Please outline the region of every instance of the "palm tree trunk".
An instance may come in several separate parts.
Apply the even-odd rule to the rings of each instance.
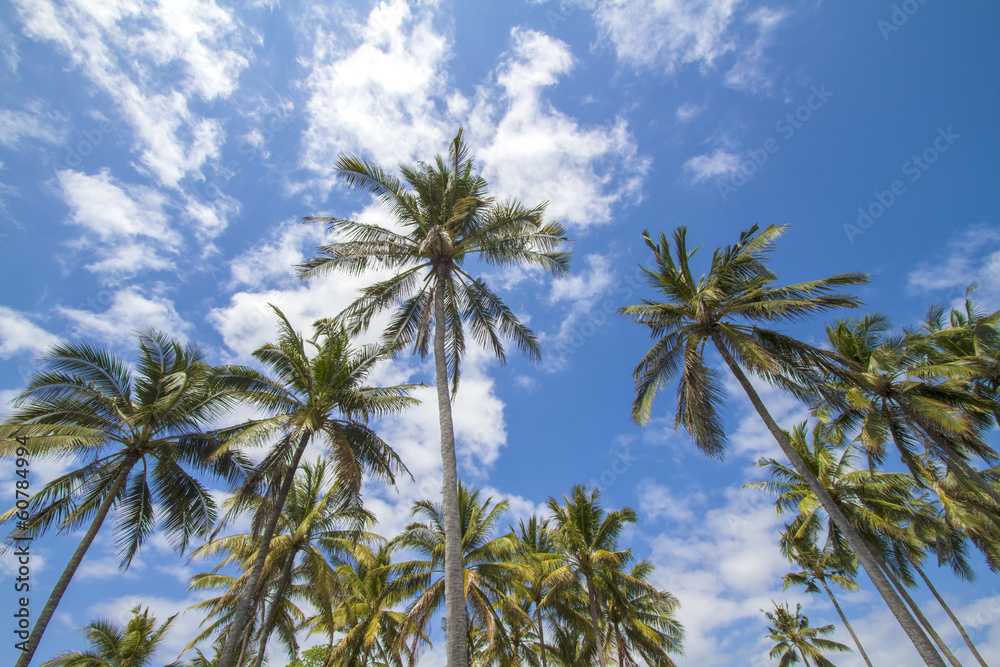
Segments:
[[[268,639],[276,619],[280,601],[291,579],[296,552],[291,548],[282,570],[272,602],[268,610],[261,632],[257,657],[255,663],[255,667],[262,667]]]
[[[589,604],[592,620],[592,630],[594,634],[595,644],[597,650],[598,664],[600,667],[604,667],[607,662],[603,637],[600,628],[600,619],[597,598],[597,594],[591,573],[587,572],[585,576],[586,580]]]
[[[624,650],[623,643],[621,639],[620,629],[616,622],[615,626],[618,657],[619,661],[619,667],[625,667],[624,658]]]
[[[928,667],[945,667],[945,663],[909,612],[884,575],[860,534],[841,511],[827,491],[808,468],[787,437],[771,416],[751,383],[725,346],[717,333],[712,333],[712,339],[716,348],[744,390],[753,406],[780,447],[795,469],[819,500],[831,519],[841,530],[878,591]]]
[[[806,667],[811,667],[811,666],[808,660],[805,652],[804,649],[800,648],[800,653],[803,659],[804,663]]]
[[[15,667],[28,667],[40,640],[65,591],[93,541],[96,537],[104,521],[126,481],[131,470],[140,458],[138,451],[130,451],[123,461],[122,467],[107,494],[98,509],[87,532],[76,549],[41,611],[33,627],[25,648],[19,656]]]
[[[458,477],[445,342],[446,334],[444,296],[446,277],[446,267],[438,267],[434,297],[434,317],[435,321],[434,354],[441,440],[442,472],[442,489],[445,547],[444,571],[445,585],[447,647],[447,667],[468,667],[469,662],[463,574],[464,564],[461,541],[462,537],[458,503]]]
[[[1000,494],[988,484],[978,471],[973,468],[956,452],[952,446],[935,431],[903,401],[897,401],[900,406],[914,424],[918,426],[945,455],[948,462],[959,468],[965,476],[976,484],[1000,507]]]
[[[938,592],[922,569],[910,558],[911,563],[939,603],[945,610],[949,617],[956,626],[970,650],[982,667],[989,667],[980,654],[969,636],[963,626]]]
[[[899,592],[900,595],[912,609],[915,616],[924,627],[931,638],[954,667],[962,667],[962,665],[930,623],[910,595],[906,592],[905,588],[893,574],[887,568],[883,568],[886,575]]]
[[[536,607],[536,612],[538,625],[539,639],[539,647],[542,667],[547,667],[547,662],[544,638],[544,624],[540,605]]]
[[[271,514],[262,534],[259,548],[251,573],[240,599],[227,635],[227,640],[217,667],[234,667],[233,660],[241,637],[248,620],[254,592],[260,579],[276,526],[294,478],[295,473],[311,434],[308,430],[303,430],[300,440],[274,503]]]
[[[829,587],[824,579],[820,579],[843,623],[852,637],[867,666],[868,667],[873,667],[872,663],[865,651],[861,643],[837,601],[832,591]]]

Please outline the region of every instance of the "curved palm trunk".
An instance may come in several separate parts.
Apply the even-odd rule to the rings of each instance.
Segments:
[[[939,603],[956,626],[970,650],[982,667],[989,667],[980,654],[969,636],[963,626],[920,567],[911,559],[909,559],[911,563]]]
[[[808,468],[796,450],[792,447],[788,438],[771,416],[751,383],[724,345],[716,332],[711,336],[716,348],[744,390],[755,409],[778,444],[795,469],[819,500],[831,519],[842,531],[866,572],[920,655],[928,667],[946,667],[944,662],[884,575],[860,534],[846,518],[827,491]]]
[[[280,601],[292,577],[292,571],[296,553],[292,548],[285,562],[278,582],[273,601],[268,610],[261,632],[257,657],[256,656],[255,667],[262,667],[264,659],[268,639],[276,619]]]
[[[589,605],[592,619],[592,628],[594,635],[599,667],[604,667],[607,661],[605,651],[605,647],[602,634],[600,628],[598,602],[592,575],[588,571],[586,578]]]
[[[234,656],[248,620],[254,592],[258,585],[276,526],[294,478],[298,465],[311,435],[309,431],[303,431],[300,440],[284,478],[270,516],[262,534],[259,548],[251,573],[236,609],[219,663],[219,667],[234,667]]]
[[[544,625],[540,606],[536,606],[536,613],[538,625],[538,632],[539,640],[538,644],[540,652],[542,667],[547,667],[547,662],[544,638]]]
[[[87,532],[76,549],[41,611],[28,638],[25,650],[19,656],[15,667],[27,667],[50,620],[71,580],[100,529],[116,498],[127,480],[129,473],[140,457],[138,453],[130,452],[125,458],[121,469],[106,497],[99,507]]]
[[[803,659],[803,661],[806,667],[811,667],[805,652],[804,649],[800,648],[799,650],[801,655]]]
[[[963,667],[960,662],[924,615],[919,607],[908,593],[905,588],[893,574],[888,569],[883,568],[887,577],[893,584],[899,592],[900,595],[912,609],[915,616],[924,627],[931,638],[954,667]]]
[[[829,587],[824,579],[820,579],[821,583],[828,594],[843,623],[852,637],[867,666],[868,667],[874,667],[871,661],[865,651],[860,641],[849,622],[837,601],[832,591]]]
[[[444,300],[445,280],[444,269],[439,267],[434,296],[434,317],[435,321],[434,354],[441,440],[442,470],[442,490],[445,545],[445,560],[444,565],[448,667],[468,667],[469,663],[463,570],[464,564],[461,543],[462,536],[458,504],[458,478],[445,343],[446,332]]]

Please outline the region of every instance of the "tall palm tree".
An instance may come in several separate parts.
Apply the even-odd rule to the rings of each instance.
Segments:
[[[614,511],[606,512],[600,502],[600,490],[595,488],[589,494],[583,485],[575,485],[568,496],[563,495],[563,505],[551,496],[547,502],[552,518],[555,542],[565,561],[559,572],[573,577],[586,592],[592,635],[599,665],[603,666],[607,661],[602,623],[603,607],[597,577],[603,570],[620,567],[632,560],[631,550],[618,550],[618,539],[627,524],[635,523],[637,519],[635,512],[627,507]]]
[[[768,638],[776,643],[768,656],[772,658],[780,656],[779,667],[798,664],[800,655],[806,667],[811,665],[809,658],[813,658],[818,667],[834,667],[832,662],[823,656],[821,651],[850,652],[850,648],[842,644],[822,638],[835,632],[833,624],[815,628],[809,627],[809,618],[801,614],[801,605],[797,604],[795,612],[791,612],[787,604],[778,605],[772,601],[774,605],[774,612],[761,610],[773,625],[768,627],[769,633]]]
[[[526,607],[525,613],[534,617],[537,653],[541,667],[548,667],[545,638],[545,618],[549,615],[561,595],[565,593],[567,578],[564,571],[559,572],[563,562],[547,519],[541,520],[533,514],[527,522],[519,521],[518,531],[510,531],[518,536],[518,561],[524,566],[525,576],[522,580],[514,582],[515,589],[513,595],[523,601]]]
[[[152,664],[152,658],[162,642],[175,617],[169,618],[158,626],[156,618],[150,615],[149,610],[137,606],[131,610],[133,615],[124,628],[114,622],[106,620],[93,621],[83,628],[84,634],[91,647],[88,651],[66,651],[45,663],[40,667],[146,667]],[[165,667],[181,667],[176,662]]]
[[[785,589],[793,585],[805,586],[807,593],[819,592],[818,583],[827,594],[846,628],[851,636],[867,666],[873,667],[872,663],[831,589],[829,581],[848,591],[856,591],[859,587],[854,578],[857,572],[856,558],[849,558],[847,554],[836,551],[828,540],[821,550],[814,542],[802,540],[795,541],[789,538],[787,532],[782,534],[780,543],[787,558],[802,569],[798,571],[786,574],[783,579]]]
[[[507,501],[494,502],[491,496],[480,501],[480,490],[472,490],[459,483],[458,492],[462,546],[463,613],[476,632],[484,632],[483,640],[491,644],[502,639],[503,616],[519,618],[520,622],[526,623],[531,621],[506,594],[515,581],[524,578],[524,569],[516,560],[518,543],[512,534],[495,535],[500,520],[509,507]],[[414,503],[412,514],[425,520],[410,524],[394,541],[398,547],[412,550],[425,559],[401,563],[409,585],[418,587],[424,591],[407,609],[410,631],[421,635],[425,633],[434,613],[448,597],[444,564],[446,543],[444,510],[440,503],[423,500]],[[452,623],[446,629],[449,646],[454,639]]]
[[[267,411],[271,415],[219,431],[218,436],[231,446],[249,446],[277,440],[236,497],[233,513],[252,505],[262,483],[271,485],[272,507],[267,517],[256,514],[255,535],[259,529],[258,550],[235,609],[219,667],[231,667],[250,615],[259,580],[270,551],[271,542],[304,451],[315,438],[327,446],[336,476],[345,487],[358,494],[364,473],[394,484],[395,474],[406,469],[395,452],[367,426],[368,419],[396,413],[416,402],[407,395],[413,384],[381,388],[366,386],[364,381],[385,354],[381,346],[371,345],[355,350],[344,328],[326,319],[314,323],[314,337],[307,342],[313,353],[307,353],[307,343],[278,309],[272,306],[279,319],[279,342],[264,345],[253,352],[253,357],[270,371],[269,375],[248,367],[231,366],[219,371],[218,382],[250,405]]]
[[[852,448],[846,447],[839,432],[818,424],[813,428],[811,444],[806,439],[806,423],[801,423],[790,434],[790,441],[810,471],[828,493],[854,530],[862,536],[862,543],[877,560],[879,569],[942,653],[954,666],[959,662],[904,588],[913,583],[905,553],[915,547],[903,525],[918,516],[922,506],[914,499],[912,478],[905,474],[855,469]],[[825,524],[820,503],[812,489],[797,471],[773,459],[762,459],[758,464],[769,469],[772,480],[752,483],[748,487],[762,489],[776,496],[777,512],[791,510],[799,513],[787,531],[791,542],[814,542]],[[827,522],[827,540],[838,557],[846,560],[855,558],[854,545],[847,542],[838,523]],[[839,450],[831,445],[835,442],[840,445]]]
[[[614,645],[618,658],[619,667],[638,667],[636,656],[642,659],[643,664],[658,667],[676,667],[669,654],[683,655],[683,628],[674,615],[680,605],[676,598],[668,592],[659,590],[647,582],[654,568],[647,560],[635,564],[629,573],[619,568],[608,568],[598,572],[597,583],[602,592],[601,597],[607,601],[607,643]]]
[[[719,412],[724,398],[719,374],[705,363],[704,350],[709,343],[718,352],[789,461],[812,488],[820,502],[845,535],[881,595],[928,665],[943,667],[942,661],[866,548],[861,537],[810,472],[764,404],[744,370],[806,398],[816,378],[810,364],[831,365],[828,355],[788,336],[758,326],[792,321],[833,309],[860,305],[854,295],[835,293],[841,287],[866,283],[869,278],[861,274],[846,274],[785,286],[773,286],[778,277],[766,266],[765,259],[787,227],[770,226],[760,232],[756,225],[741,235],[737,243],[714,251],[708,273],[695,280],[689,261],[696,251],[688,251],[685,227],[675,230],[673,245],[663,233],[655,244],[647,233],[642,234],[656,261],[655,270],[644,269],[651,284],[664,300],[626,307],[619,311],[649,329],[656,341],[635,369],[636,393],[632,416],[640,425],[649,421],[654,396],[679,374],[675,426],[683,425],[703,452],[719,458],[725,453],[726,437]]]
[[[985,442],[985,431],[994,424],[995,400],[969,389],[982,369],[982,364],[961,357],[947,358],[935,353],[935,337],[913,332],[895,333],[886,316],[869,313],[861,318],[840,320],[827,327],[827,334],[840,366],[831,370],[817,411],[835,427],[857,435],[857,440],[875,463],[882,463],[887,443],[892,442],[915,476],[919,476],[912,459],[924,452],[946,464],[992,499],[995,513],[1000,513],[1000,491],[993,488],[969,462],[970,458],[977,457],[995,465],[1000,460],[996,451]]]
[[[261,667],[270,637],[276,629],[290,656],[297,650],[295,619],[302,618],[301,612],[289,614],[292,605],[286,597],[303,598],[313,607],[322,610],[330,605],[334,572],[321,549],[328,542],[363,538],[363,527],[374,521],[374,517],[362,507],[356,495],[334,477],[332,467],[326,459],[319,459],[313,463],[303,464],[293,482],[273,536],[268,559],[261,581],[269,582],[257,597],[263,606],[270,597],[257,638],[255,667]],[[248,572],[257,552],[252,534],[240,534],[215,539],[194,552],[192,557],[204,557],[219,553],[230,554],[214,569],[236,562]],[[210,633],[227,626],[232,605],[245,582],[245,577],[231,579],[226,594],[214,600],[198,603],[212,615],[223,616],[205,632]],[[273,506],[266,497],[254,499],[257,514],[267,514]],[[219,583],[217,575],[195,576],[194,587]]]
[[[396,351],[412,343],[415,351],[426,357],[432,343],[440,424],[443,472],[442,495],[447,533],[446,580],[449,630],[448,663],[451,667],[468,667],[462,592],[458,478],[449,387],[453,398],[458,387],[461,360],[465,352],[465,326],[479,344],[486,346],[503,362],[505,358],[504,337],[536,361],[540,355],[537,339],[482,279],[468,274],[465,260],[474,258],[490,266],[537,265],[559,276],[568,270],[569,253],[555,250],[566,241],[562,225],[541,221],[545,204],[529,208],[516,201],[498,202],[489,196],[486,180],[476,174],[461,129],[451,143],[447,158],[438,155],[433,164],[401,165],[399,169],[405,183],[360,157],[341,157],[337,163],[339,176],[350,186],[372,193],[388,209],[400,231],[338,218],[312,217],[346,240],[317,248],[318,255],[300,268],[303,279],[337,270],[356,275],[380,267],[397,273],[366,288],[344,314],[354,332],[368,327],[374,315],[389,309],[395,313],[382,339]]]
[[[15,537],[35,537],[55,525],[61,532],[89,526],[46,601],[15,665],[27,667],[50,620],[77,569],[113,507],[117,510],[115,527],[120,562],[125,568],[159,522],[179,552],[184,550],[192,537],[209,533],[216,517],[216,506],[210,492],[191,473],[206,472],[232,483],[243,477],[247,461],[200,432],[234,405],[233,398],[214,384],[203,351],[195,344],[184,345],[166,334],[147,330],[138,332],[138,357],[133,365],[108,350],[83,343],[57,344],[38,360],[42,369],[34,373],[14,402],[15,409],[0,427],[0,454],[8,453],[20,437],[27,437],[27,447],[33,456],[76,457],[84,460],[82,466],[54,480],[30,498],[26,526],[13,533]],[[0,518],[7,521],[17,512],[15,508]]]

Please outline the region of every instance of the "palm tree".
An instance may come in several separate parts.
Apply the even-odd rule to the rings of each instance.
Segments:
[[[775,642],[775,646],[768,655],[772,658],[780,656],[779,667],[798,664],[800,655],[806,667],[810,666],[809,657],[813,658],[818,667],[834,667],[832,663],[822,655],[821,651],[850,652],[850,648],[842,644],[822,638],[835,632],[833,624],[814,628],[809,627],[809,618],[801,614],[801,605],[797,604],[794,615],[787,604],[778,605],[772,601],[775,608],[774,612],[762,611],[773,625],[767,627],[770,632],[767,638]]]
[[[548,667],[545,640],[545,619],[565,590],[567,580],[564,569],[561,576],[559,571],[563,563],[547,519],[541,520],[533,514],[526,524],[522,519],[516,532],[519,545],[518,560],[525,568],[525,576],[522,580],[514,582],[515,589],[513,595],[526,605],[525,613],[535,619],[536,646],[541,667]]]
[[[819,592],[818,584],[825,590],[847,630],[850,634],[867,666],[873,667],[872,663],[837,600],[828,582],[832,582],[847,591],[856,591],[859,587],[854,578],[857,572],[857,558],[848,558],[847,554],[836,552],[828,540],[823,549],[818,548],[814,542],[791,540],[786,532],[782,534],[780,542],[787,558],[793,563],[799,566],[802,570],[783,575],[784,590],[793,585],[805,586],[807,593]]]
[[[300,611],[294,611],[290,598],[304,598],[315,608],[322,610],[330,606],[334,572],[320,548],[330,541],[358,539],[364,536],[360,529],[375,520],[360,504],[358,498],[333,476],[328,460],[319,459],[313,463],[303,464],[291,487],[274,534],[261,582],[268,582],[256,597],[263,606],[267,590],[271,591],[257,639],[255,667],[261,667],[270,636],[275,629],[291,656],[297,649],[295,634],[298,619],[304,617]],[[219,538],[197,549],[192,557],[203,557],[222,552],[230,554],[210,574],[194,576],[193,588],[221,583],[215,574],[223,565],[238,562],[245,572],[249,570],[257,551],[252,534],[242,534]],[[222,617],[194,641],[227,626],[233,608],[232,601],[238,599],[246,576],[239,579],[227,578],[229,587],[222,597],[200,603],[200,607]],[[257,514],[268,514],[272,506],[267,498],[259,497],[253,500]]]
[[[27,447],[34,456],[80,457],[86,460],[81,467],[50,482],[29,500],[27,525],[14,533],[14,537],[34,537],[56,525],[61,532],[89,526],[50,594],[15,665],[27,666],[70,581],[113,507],[117,510],[115,530],[121,564],[125,569],[159,522],[178,551],[184,551],[192,537],[210,532],[217,510],[210,492],[189,471],[206,472],[232,483],[243,477],[247,464],[240,455],[199,432],[233,406],[233,398],[214,384],[203,351],[193,343],[186,346],[166,334],[148,330],[137,333],[139,353],[134,366],[110,351],[83,343],[58,344],[39,359],[40,369],[28,379],[27,385],[14,401],[15,409],[0,427],[0,454],[9,453],[19,438],[27,438]],[[0,518],[5,522],[18,511],[16,507]]]
[[[628,572],[618,569],[607,568],[599,572],[597,579],[602,598],[607,600],[607,629],[608,643],[614,645],[618,656],[619,667],[636,667],[640,664],[634,657],[639,656],[645,665],[660,667],[676,667],[669,654],[683,655],[683,628],[674,616],[679,604],[676,598],[668,592],[658,590],[647,582],[654,568],[648,561],[640,561]]]
[[[1000,460],[996,451],[985,442],[984,433],[994,423],[993,414],[998,406],[992,398],[969,390],[981,370],[981,364],[962,357],[948,358],[936,353],[934,342],[943,337],[912,332],[894,334],[889,320],[880,314],[868,314],[861,318],[840,320],[827,327],[827,335],[841,365],[830,371],[821,402],[815,409],[835,427],[857,435],[857,440],[874,463],[882,463],[887,442],[895,443],[904,463],[918,476],[912,459],[924,452],[945,463],[967,479],[994,501],[993,513],[1000,513],[1000,493],[989,485],[967,459],[973,455],[993,464]]]
[[[146,667],[150,665],[153,657],[175,617],[171,617],[157,627],[157,619],[149,614],[149,610],[137,606],[131,610],[133,616],[124,628],[111,621],[105,620],[94,621],[83,627],[85,637],[92,648],[87,651],[65,651],[42,665],[42,667]],[[181,667],[176,662],[165,667]]]
[[[540,355],[537,339],[481,278],[470,275],[463,264],[472,256],[490,266],[538,265],[559,276],[568,270],[569,253],[555,250],[566,241],[561,225],[541,222],[545,203],[530,209],[516,201],[498,202],[489,196],[486,181],[475,172],[461,129],[451,143],[447,158],[438,155],[433,164],[400,165],[405,183],[360,157],[341,157],[337,163],[340,177],[351,187],[363,189],[377,197],[390,212],[401,231],[335,218],[306,218],[327,223],[330,231],[348,239],[318,248],[318,255],[300,268],[303,279],[337,270],[357,275],[378,267],[398,272],[364,289],[359,297],[343,314],[354,332],[368,327],[374,315],[386,310],[396,311],[382,339],[395,351],[412,343],[421,356],[429,354],[432,338],[441,438],[443,474],[442,495],[445,512],[447,615],[449,625],[448,664],[452,667],[468,667],[461,573],[461,533],[458,498],[458,478],[449,387],[453,398],[458,387],[461,360],[465,352],[465,325],[476,341],[490,349],[501,361],[505,361],[504,338],[512,339],[516,346],[535,361]]]
[[[806,398],[816,379],[812,364],[831,365],[828,355],[799,341],[755,324],[788,322],[836,308],[859,306],[856,296],[834,292],[840,287],[866,283],[868,277],[861,274],[844,274],[782,287],[773,286],[777,276],[765,265],[765,259],[787,227],[770,226],[758,233],[757,225],[741,235],[738,243],[714,251],[709,273],[695,280],[689,262],[696,251],[688,251],[685,227],[676,229],[673,249],[665,234],[655,244],[646,232],[642,235],[655,258],[656,270],[645,269],[648,281],[666,300],[625,307],[619,311],[649,329],[656,341],[635,369],[636,393],[632,416],[640,425],[649,421],[654,396],[679,373],[675,426],[683,425],[703,452],[719,458],[725,453],[725,433],[719,412],[724,397],[719,374],[704,363],[704,349],[710,342],[731,371],[786,457],[809,485],[831,518],[842,530],[875,585],[927,664],[940,667],[944,665],[866,548],[862,539],[808,469],[764,404],[744,370]]]
[[[840,432],[818,424],[813,428],[811,446],[806,437],[806,423],[801,423],[790,434],[790,441],[810,471],[828,493],[851,526],[862,536],[863,544],[877,560],[879,571],[891,584],[947,660],[957,667],[958,661],[905,589],[912,581],[905,555],[908,550],[915,548],[903,525],[917,517],[923,508],[913,495],[914,482],[909,475],[856,469],[851,448],[845,446]],[[814,542],[823,527],[822,507],[811,488],[798,472],[773,459],[762,459],[758,464],[769,469],[772,481],[750,483],[748,487],[761,489],[776,496],[776,506],[779,513],[790,510],[799,512],[787,532],[790,542]],[[839,525],[827,523],[828,543],[840,559],[855,559],[854,545],[847,542]],[[830,443],[840,444],[837,450]]]
[[[260,578],[269,553],[272,539],[306,446],[316,438],[328,445],[336,476],[347,489],[359,493],[364,472],[394,484],[396,472],[407,470],[393,450],[366,425],[368,419],[395,413],[416,402],[407,395],[413,384],[379,388],[365,386],[363,382],[386,353],[376,344],[353,349],[345,329],[326,319],[314,323],[314,337],[308,342],[314,353],[310,357],[303,336],[295,330],[280,310],[272,306],[279,319],[279,342],[265,345],[252,352],[255,359],[270,370],[272,377],[248,367],[233,366],[220,370],[218,382],[250,405],[270,412],[271,416],[219,431],[217,435],[231,446],[255,445],[279,438],[238,494],[232,511],[237,513],[253,504],[261,484],[269,482],[274,499],[271,510],[266,518],[257,513],[254,534],[260,529],[257,553],[235,609],[219,667],[231,667],[248,621]]]
[[[606,512],[600,502],[600,490],[596,488],[588,494],[583,485],[575,485],[568,496],[563,496],[564,505],[550,497],[546,503],[552,515],[555,542],[566,563],[557,571],[564,576],[571,576],[579,583],[582,578],[582,589],[586,591],[593,640],[596,647],[598,665],[606,665],[607,657],[603,638],[605,630],[601,627],[602,611],[602,602],[596,578],[600,572],[609,568],[616,568],[631,561],[631,550],[618,550],[618,540],[626,525],[637,521],[635,512],[627,507],[620,510]]]
[[[390,562],[394,544],[382,544],[375,548],[363,543],[341,538],[331,541],[341,563],[334,568],[339,593],[333,603],[332,615],[328,618],[319,615],[307,621],[310,633],[325,631],[332,636],[336,632],[343,632],[343,637],[331,648],[330,657],[336,664],[348,667],[368,665],[375,659],[379,665],[398,667],[412,663],[416,653],[416,643],[426,639],[422,634],[415,635],[412,646],[407,645],[407,615],[396,609],[419,592],[400,567]]]
[[[515,581],[523,577],[523,567],[516,562],[517,543],[512,534],[495,536],[496,529],[508,506],[507,500],[494,503],[492,496],[479,501],[480,491],[469,489],[459,482],[459,502],[462,545],[465,613],[474,630],[485,632],[485,641],[492,643],[500,640],[503,629],[501,615],[522,616],[516,606],[505,594]],[[412,514],[425,520],[411,524],[393,541],[397,547],[412,550],[426,558],[399,564],[407,574],[407,583],[424,591],[407,609],[410,631],[424,635],[433,615],[447,599],[444,568],[445,544],[445,519],[442,504],[422,500],[414,503]],[[446,629],[449,644],[454,640],[452,626],[447,624]]]

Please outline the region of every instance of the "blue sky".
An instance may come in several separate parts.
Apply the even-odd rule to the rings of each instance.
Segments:
[[[632,369],[648,347],[647,335],[613,313],[649,294],[635,268],[649,259],[638,234],[688,226],[690,239],[711,251],[753,224],[792,224],[772,263],[788,283],[852,270],[872,273],[863,301],[902,324],[916,322],[931,302],[954,303],[974,281],[982,304],[1000,309],[1000,215],[996,192],[1000,6],[985,2],[889,1],[583,0],[576,2],[275,2],[244,0],[15,0],[0,6],[0,408],[17,392],[35,356],[56,340],[85,338],[129,354],[133,329],[151,325],[205,345],[214,362],[241,360],[275,333],[265,304],[277,303],[300,328],[347,305],[365,280],[336,277],[300,284],[290,270],[325,239],[320,228],[299,223],[305,215],[333,215],[378,222],[386,217],[371,200],[336,183],[332,167],[339,153],[362,155],[386,167],[435,156],[461,125],[495,194],[533,204],[543,200],[575,241],[572,275],[557,280],[531,271],[482,272],[542,338],[544,359],[538,367],[516,357],[504,368],[474,349],[466,361],[455,413],[463,478],[511,500],[514,514],[530,513],[577,482],[600,483],[609,506],[630,505],[641,515],[627,541],[657,565],[656,582],[680,597],[689,665],[767,665],[761,609],[772,599],[802,600],[814,621],[835,622],[835,611],[824,599],[780,590],[780,575],[789,570],[773,544],[780,524],[767,499],[739,487],[759,474],[752,463],[776,449],[738,391],[727,401],[730,450],[724,462],[708,460],[672,424],[669,394],[656,405],[653,423],[643,431],[629,421]],[[119,619],[138,600],[166,618],[202,598],[185,590],[188,576],[211,566],[172,555],[165,540],[153,539],[125,574],[118,574],[110,532],[93,546],[51,625],[38,656],[81,645],[75,628],[100,615]],[[406,524],[410,503],[438,489],[437,410],[429,388],[420,407],[378,429],[403,457],[415,477],[395,491],[373,486],[366,491],[388,536]],[[1000,594],[996,577],[981,566],[977,586],[936,576],[986,657],[1000,662]],[[877,665],[915,664],[916,656],[868,583],[842,601]],[[50,536],[36,543],[33,576],[46,595],[76,538]],[[428,365],[406,356],[379,370],[379,382],[431,381]],[[197,616],[179,616],[162,657],[169,661],[197,631]],[[787,427],[806,415],[794,401],[764,388],[770,408]],[[40,485],[66,468],[65,461],[35,461],[33,484]],[[13,586],[9,559],[4,561],[0,615],[9,619]],[[789,330],[817,343],[824,333],[820,319]],[[949,643],[958,639],[937,610],[927,606]],[[420,664],[443,665],[439,644]],[[13,656],[5,623],[0,656]],[[10,470],[0,475],[13,500]]]

